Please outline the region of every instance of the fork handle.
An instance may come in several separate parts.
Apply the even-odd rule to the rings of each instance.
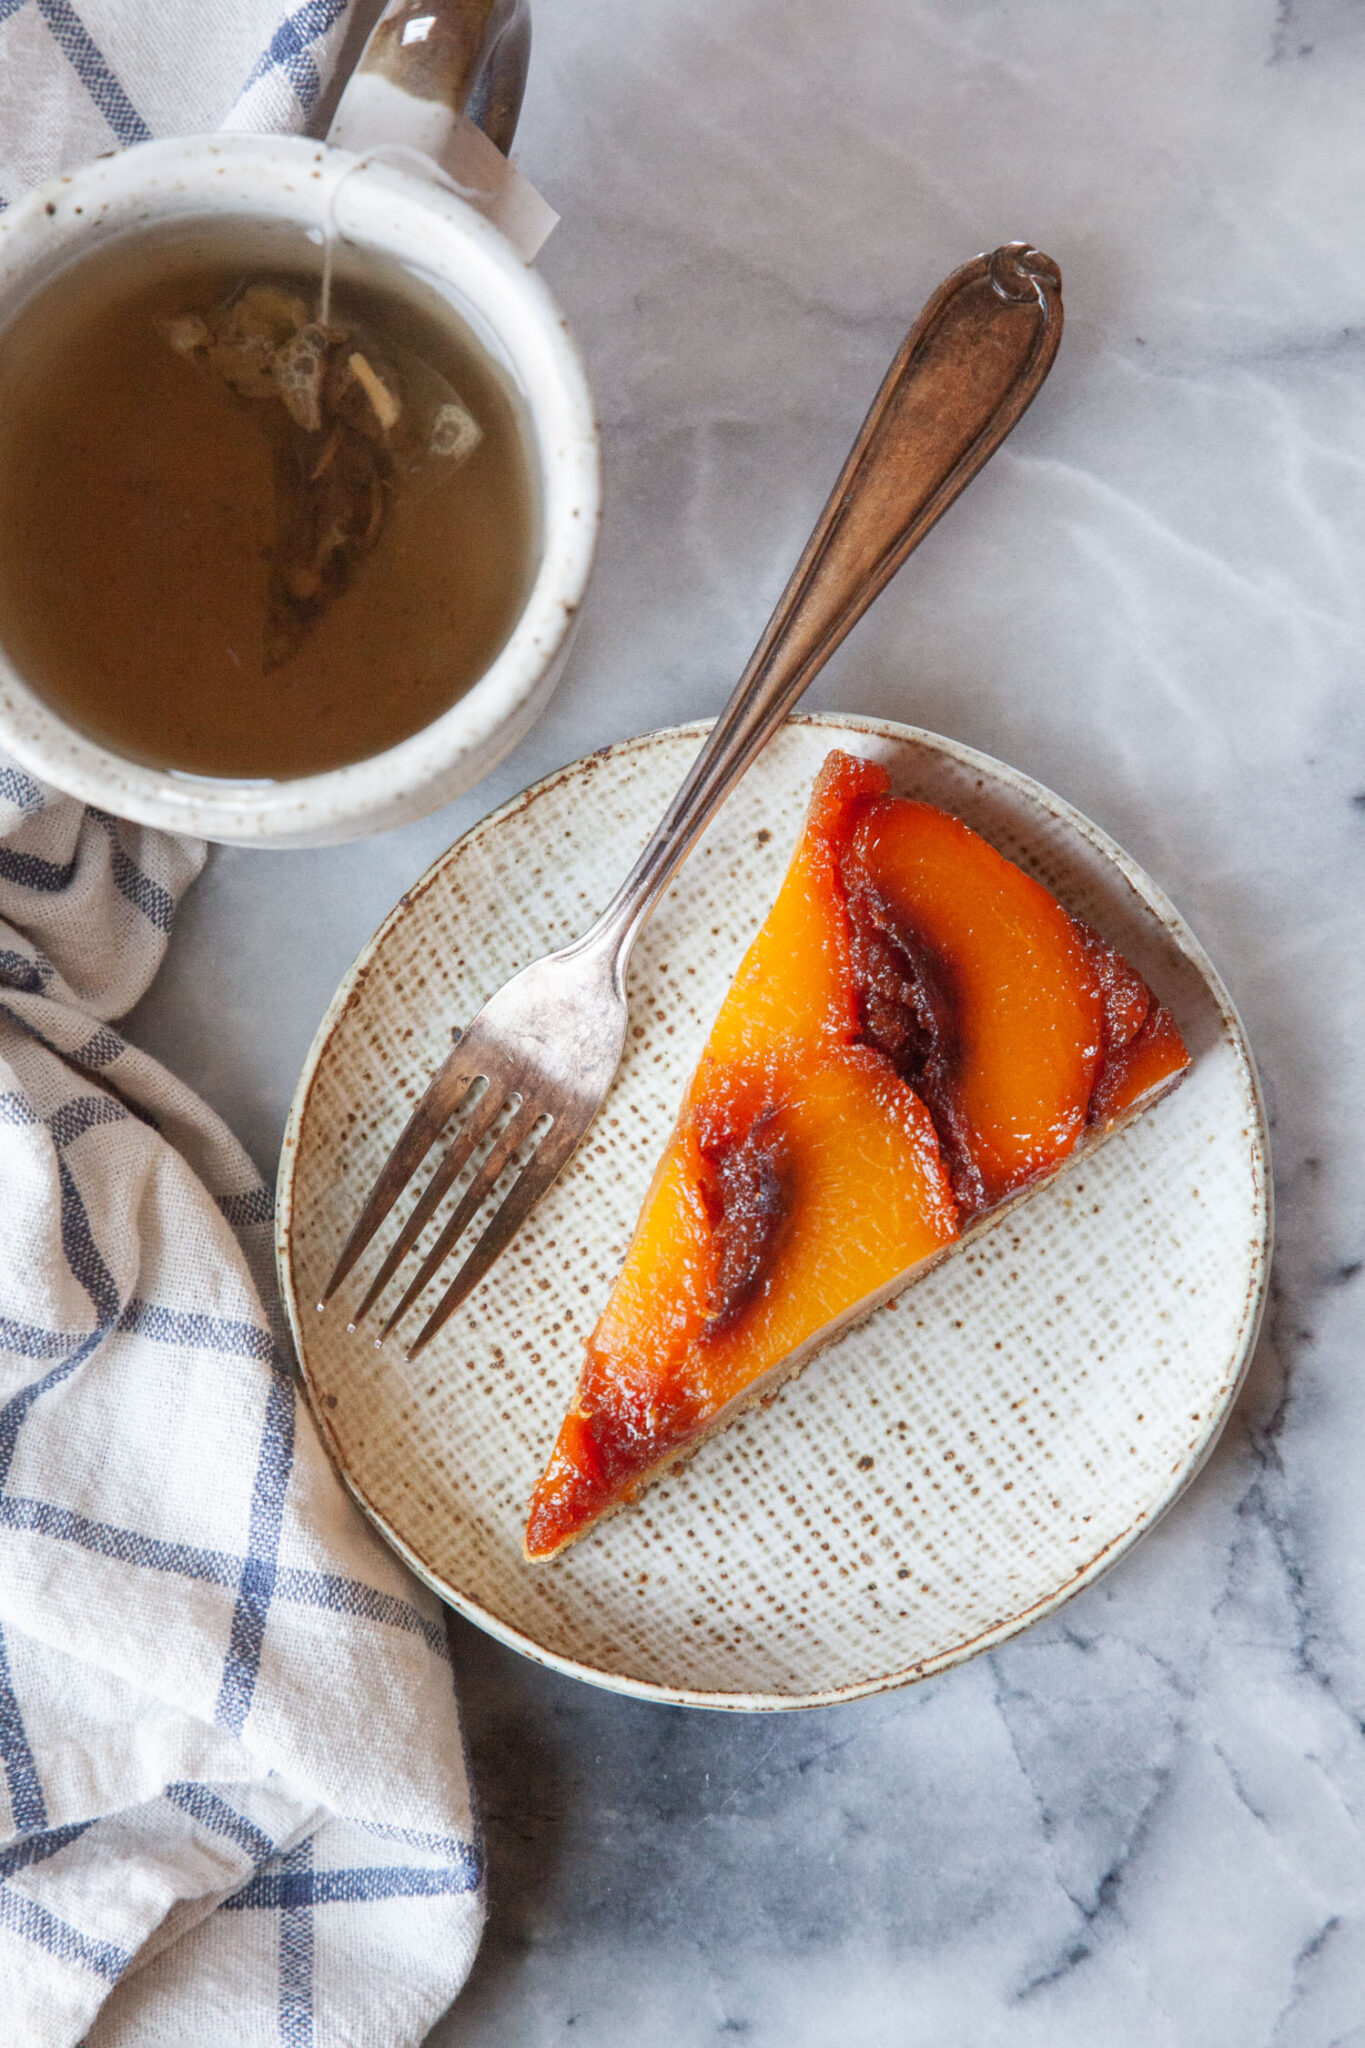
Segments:
[[[570,951],[614,946],[620,980],[634,938],[703,829],[857,619],[1010,432],[1043,383],[1056,354],[1063,323],[1060,271],[1050,258],[1022,242],[976,258],[951,275],[930,299],[892,363],[818,522],[746,668],[663,819],[626,880],[592,929]]]

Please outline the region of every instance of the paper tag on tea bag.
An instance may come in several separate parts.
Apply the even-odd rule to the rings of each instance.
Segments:
[[[470,202],[486,215],[508,238],[528,262],[533,261],[560,217],[478,126],[466,117],[460,116],[441,162],[450,174],[477,194]]]
[[[419,168],[414,159],[424,156],[459,184],[463,195],[509,239],[526,261],[532,262],[560,217],[472,120],[436,101],[419,99],[376,72],[359,72],[350,80],[328,135],[329,144],[383,161],[391,152],[402,151],[408,167]]]

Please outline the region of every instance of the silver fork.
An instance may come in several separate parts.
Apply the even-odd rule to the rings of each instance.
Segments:
[[[486,1085],[453,1136],[350,1321],[354,1329],[375,1305],[481,1143],[492,1137],[488,1151],[376,1338],[380,1343],[418,1300],[539,1125],[543,1133],[407,1353],[414,1358],[484,1276],[568,1162],[600,1107],[620,1061],[627,1022],[625,971],[635,937],[706,824],[863,611],[1007,435],[1039,389],[1054,359],[1062,328],[1060,273],[1051,259],[1021,242],[975,259],[949,277],[928,302],[888,372],[829,500],[744,673],[655,833],[617,894],[583,937],[519,972],[484,1005],[434,1075],[375,1182],[318,1305],[321,1311],[352,1270],[458,1108],[481,1079]]]

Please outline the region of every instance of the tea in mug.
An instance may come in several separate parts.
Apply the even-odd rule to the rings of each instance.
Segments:
[[[483,674],[511,634],[536,570],[536,504],[521,408],[508,376],[453,309],[396,265],[348,255],[324,294],[317,252],[235,223],[209,224],[125,238],[84,257],[44,287],[0,336],[0,643],[21,677],[74,727],[130,760],[201,776],[274,780],[317,772],[375,755],[432,722]]]

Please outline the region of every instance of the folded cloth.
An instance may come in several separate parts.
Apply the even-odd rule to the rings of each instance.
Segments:
[[[8,1802],[0,1850],[0,2042],[26,2048],[131,2048],[416,2043],[461,1985],[481,1926],[480,1859],[441,1611],[377,1539],[344,1495],[299,1404],[288,1361],[267,1316],[271,1199],[244,1152],[205,1105],[110,1025],[144,990],[163,954],[177,897],[203,865],[203,848],[90,811],[0,763],[0,1566],[0,1756]]]
[[[419,2041],[466,1977],[482,1926],[481,1856],[440,1609],[369,1530],[336,1481],[303,1411],[270,1313],[269,1196],[242,1149],[202,1102],[111,1028],[149,984],[165,948],[177,899],[204,862],[203,848],[83,809],[0,759],[0,1769],[0,2048],[331,2048],[394,2048]],[[153,132],[299,126],[319,93],[348,21],[346,0],[309,0],[285,17],[269,0],[234,0],[231,8],[102,0],[0,0],[0,205],[37,177]]]

